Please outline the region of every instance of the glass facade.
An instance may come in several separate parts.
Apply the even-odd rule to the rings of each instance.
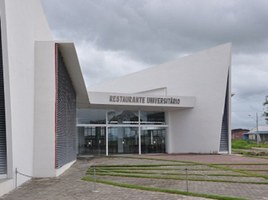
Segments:
[[[126,110],[122,111],[108,111],[108,120],[109,124],[138,124],[139,122],[138,111],[131,111]]]
[[[139,153],[139,141],[138,128],[136,127],[111,127],[108,129],[109,139],[108,146],[108,150],[109,154],[114,154],[127,153],[125,154]]]
[[[143,124],[148,124],[161,125],[165,124],[165,113],[163,112],[145,112],[141,111],[140,114],[140,123]]]
[[[98,109],[78,109],[78,124],[106,124],[106,110]]]
[[[166,129],[167,128],[149,127],[142,127],[141,132],[141,153],[165,153]]]
[[[165,153],[166,137],[166,130],[167,126],[165,120],[165,112],[155,112],[124,110],[114,110],[92,109],[79,109],[78,112],[77,128],[78,126],[78,150],[79,154],[89,154],[93,155],[110,154],[130,154],[153,153]]]
[[[105,154],[106,152],[106,128],[104,127],[78,127],[78,150],[79,154],[89,154],[94,155]]]

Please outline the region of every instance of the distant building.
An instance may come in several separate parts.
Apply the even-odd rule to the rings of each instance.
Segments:
[[[268,126],[258,126],[258,129],[257,128],[257,127],[256,127],[252,129],[247,133],[244,133],[244,139],[249,140],[257,140],[259,136],[259,142],[268,142]]]
[[[247,129],[243,129],[239,128],[241,129],[233,129],[231,133],[232,137],[231,136],[232,140],[240,139],[243,139],[243,134],[249,132],[249,130]]]

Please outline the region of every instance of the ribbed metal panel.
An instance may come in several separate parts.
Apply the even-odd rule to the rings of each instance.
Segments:
[[[7,161],[6,142],[6,127],[5,112],[5,108],[4,89],[4,85],[3,68],[2,49],[2,44],[1,31],[1,27],[0,29],[0,174],[6,174],[7,172]]]
[[[221,136],[220,141],[220,152],[227,152],[229,149],[229,139],[228,134],[229,136],[228,131],[229,127],[228,118],[228,109],[229,111],[228,104],[228,85],[227,83],[227,87],[225,99],[224,114],[222,120]]]
[[[58,62],[57,77],[57,90],[56,127],[56,169],[76,159],[76,95],[69,75],[60,52],[58,49],[57,58]]]

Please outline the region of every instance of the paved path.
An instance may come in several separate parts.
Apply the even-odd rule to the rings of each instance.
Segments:
[[[178,195],[168,194],[146,191],[116,187],[102,184],[96,184],[98,192],[93,192],[93,183],[82,181],[81,179],[91,164],[141,164],[146,163],[146,164],[169,163],[169,161],[163,161],[123,158],[105,158],[95,159],[91,161],[83,160],[78,161],[66,172],[61,176],[57,178],[35,179],[30,181],[14,191],[0,198],[0,200],[82,200],[117,200],[121,199],[136,200],[159,200],[163,199],[172,200],[178,200],[182,199],[187,200],[191,200],[204,199],[202,198],[189,197]],[[198,182],[190,182],[190,189],[195,192],[220,194],[230,196],[241,196],[250,199],[255,199],[268,200],[268,185],[229,183],[204,182],[200,181]],[[158,158],[171,160],[192,161],[203,163],[268,163],[267,159],[248,158],[239,156],[205,155],[162,155],[147,155],[146,157]],[[120,181],[132,183],[132,181],[137,182],[142,185],[146,184],[146,180],[148,186],[152,186],[156,185],[164,188],[170,186],[169,188],[181,188],[185,185],[180,186],[181,183],[177,181],[159,180],[147,180],[128,178],[121,178],[115,177],[111,179]],[[258,167],[264,167],[267,165],[261,165]],[[241,167],[245,167],[243,164]]]
[[[162,154],[156,155],[148,155],[150,154],[141,157],[152,158],[154,160],[132,159],[117,159],[121,157],[119,156],[113,159],[106,159],[104,158],[95,160],[97,165],[116,164],[128,164],[126,165],[137,164],[153,164],[170,163],[170,160],[176,160],[182,163],[184,161],[191,161],[201,163],[208,163],[237,164],[228,166],[229,168],[242,169],[251,169],[268,171],[268,159],[265,159],[246,157],[235,155],[166,155]],[[268,185],[266,184],[233,183],[227,182],[217,182],[195,181],[189,181],[189,188],[190,192],[220,195],[238,197],[257,200],[268,200]],[[139,178],[106,176],[108,177],[100,177],[103,179],[118,182],[141,185],[145,186],[163,188],[185,190],[185,181],[178,180]],[[267,183],[267,179],[254,177],[225,177],[215,176],[214,179],[234,181],[242,181],[249,182],[254,181]],[[219,175],[231,171],[227,171],[213,168],[213,172],[215,170]],[[209,167],[200,165],[198,167],[201,171],[198,173],[203,173],[202,169],[206,169]],[[155,160],[155,159],[162,159],[162,161]],[[211,169],[207,172],[211,174]],[[207,179],[211,179],[211,177],[206,177]],[[133,156],[138,158],[141,156]],[[164,163],[163,159],[167,159]],[[261,163],[265,165],[257,165]],[[188,170],[192,173],[191,169]]]
[[[14,191],[0,198],[2,200],[92,200],[121,200],[164,200],[196,200],[204,198],[184,197],[186,196],[168,194],[146,191],[109,186],[110,185],[97,184],[97,190],[100,192],[92,192],[93,188],[93,184],[90,182],[82,181],[81,179],[90,165],[88,161],[83,161],[79,160],[66,172],[61,176],[57,178],[37,179],[30,181]]]
[[[227,164],[233,164],[238,163],[236,164],[247,163],[253,163],[251,164],[258,163],[267,163],[268,165],[268,159],[262,158],[251,157],[247,157],[240,155],[186,155],[181,154],[177,155],[176,154],[174,155],[170,154],[170,155],[163,154],[153,155],[148,154],[143,157],[147,157],[150,158],[150,157],[154,158],[158,158],[170,160],[189,161],[203,163],[208,163]]]

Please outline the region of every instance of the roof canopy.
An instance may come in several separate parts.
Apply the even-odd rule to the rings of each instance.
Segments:
[[[77,106],[80,107],[84,105],[88,105],[89,101],[88,95],[84,80],[82,74],[80,66],[75,47],[73,42],[56,42],[59,46],[59,48],[62,54],[66,67],[72,81],[72,83],[76,92],[76,94]]]

